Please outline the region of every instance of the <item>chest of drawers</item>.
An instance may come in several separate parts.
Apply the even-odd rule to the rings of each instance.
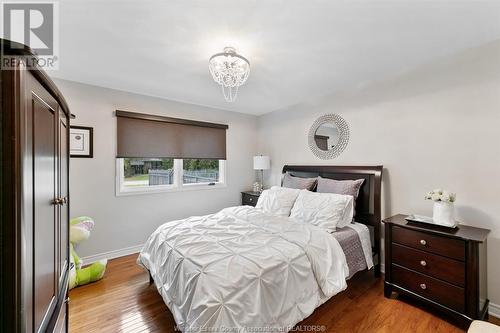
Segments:
[[[385,220],[385,274],[384,293],[386,297],[390,297],[393,291],[417,298],[432,308],[440,310],[453,317],[465,323],[475,319],[482,319],[488,316],[488,308],[486,272],[486,243],[489,230],[462,225],[453,230],[411,223],[405,220],[406,215],[397,215]]]

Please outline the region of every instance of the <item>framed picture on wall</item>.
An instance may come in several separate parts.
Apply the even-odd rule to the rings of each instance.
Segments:
[[[93,127],[75,126],[70,126],[70,157],[77,158],[93,158]]]

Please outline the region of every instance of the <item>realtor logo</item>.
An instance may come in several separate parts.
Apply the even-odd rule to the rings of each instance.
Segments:
[[[22,44],[29,46],[39,57],[37,65],[46,69],[57,69],[58,41],[58,3],[54,2],[1,2],[1,6],[3,23],[1,24],[2,32],[2,38],[19,43],[12,46],[13,52],[17,48],[22,48]],[[15,56],[12,54],[8,54],[8,50],[2,50],[2,56]],[[7,62],[2,61],[2,69],[6,66]]]

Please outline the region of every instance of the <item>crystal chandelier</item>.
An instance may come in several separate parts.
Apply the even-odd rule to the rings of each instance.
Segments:
[[[250,73],[250,64],[248,60],[242,56],[236,53],[235,49],[231,47],[225,47],[223,52],[213,55],[209,60],[209,70],[214,80],[222,87],[222,91],[226,101],[229,102],[234,102],[236,99],[239,87],[245,83]]]

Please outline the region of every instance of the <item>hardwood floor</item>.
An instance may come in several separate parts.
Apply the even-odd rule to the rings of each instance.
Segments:
[[[71,333],[118,332],[174,332],[175,321],[154,286],[149,284],[148,274],[135,263],[137,255],[131,255],[110,261],[104,279],[95,283],[70,290],[70,303],[69,325]],[[451,333],[464,331],[439,317],[423,310],[416,304],[410,305],[399,300],[387,299],[383,297],[383,279],[374,279],[372,272],[362,272],[355,275],[348,283],[348,289],[333,298],[319,308],[309,317],[298,325],[323,325],[326,332],[399,332],[442,332]]]

